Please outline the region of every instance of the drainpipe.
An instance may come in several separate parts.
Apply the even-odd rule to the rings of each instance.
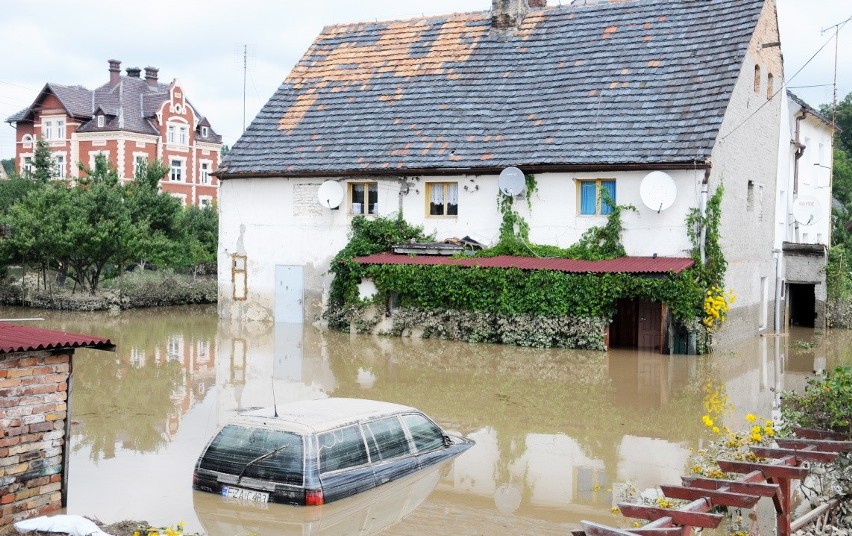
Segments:
[[[773,254],[775,261],[775,269],[776,274],[775,291],[774,322],[774,330],[777,335],[781,332],[781,321],[780,317],[781,313],[781,294],[783,277],[781,272],[782,270],[781,262],[783,258],[782,255],[782,251],[778,249],[774,249]],[[778,344],[776,340],[776,345]]]
[[[711,169],[711,165],[709,161],[706,161],[707,165],[702,183],[699,208],[702,223],[706,216],[708,193],[708,186]],[[706,226],[703,222],[700,230],[699,245],[700,256],[702,267],[706,262],[706,250],[705,246],[706,236]]]
[[[801,121],[807,117],[807,110],[802,110],[800,115],[795,118],[795,136],[792,142],[795,149],[794,157],[793,192],[793,202],[797,198],[798,194],[799,161],[806,149],[805,145],[800,142],[800,127]],[[795,235],[795,242],[799,243],[799,225],[796,221],[794,225]],[[787,209],[785,206],[785,213]]]

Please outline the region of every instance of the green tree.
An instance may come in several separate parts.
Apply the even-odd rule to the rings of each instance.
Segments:
[[[36,143],[32,161],[32,169],[29,173],[32,178],[37,182],[44,184],[58,176],[56,167],[56,163],[50,150],[50,146],[43,138],[39,138]]]
[[[218,213],[214,206],[202,207],[191,206],[185,208],[181,213],[179,224],[183,234],[183,238],[180,242],[182,246],[182,255],[176,257],[176,261],[183,266],[192,268],[195,276],[202,270],[207,270],[216,265],[218,240]]]

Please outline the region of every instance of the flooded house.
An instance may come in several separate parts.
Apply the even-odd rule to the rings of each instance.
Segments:
[[[619,2],[564,2],[555,7],[544,0],[493,0],[489,10],[393,21],[326,26],[230,152],[220,168],[219,309],[220,317],[295,323],[318,319],[328,304],[332,258],[347,244],[353,218],[397,215],[440,240],[466,237],[487,246],[499,240],[502,199],[512,197],[517,214],[528,223],[530,242],[566,248],[580,240],[588,229],[605,225],[613,205],[633,207],[621,216],[624,257],[585,264],[526,258],[488,259],[492,267],[660,278],[678,274],[706,258],[704,226],[694,227],[695,217],[706,219],[708,203],[720,192],[717,245],[727,264],[723,286],[737,295],[717,338],[735,340],[772,330],[776,323],[816,314],[826,288],[817,271],[829,240],[827,203],[818,192],[826,177],[819,158],[831,159],[831,128],[820,115],[783,90],[784,69],[774,0],[630,0]],[[600,338],[607,344],[679,353],[672,339],[672,318],[664,301],[627,296],[614,302]],[[403,251],[359,259],[361,263],[423,265],[477,263],[428,251]],[[821,196],[808,205],[801,198]]]

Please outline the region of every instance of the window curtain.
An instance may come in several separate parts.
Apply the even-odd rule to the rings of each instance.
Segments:
[[[439,183],[434,183],[430,185],[430,215],[444,215],[444,185]]]
[[[583,181],[580,186],[581,191],[580,208],[580,213],[584,215],[592,215],[597,213],[597,189],[595,181]]]
[[[447,215],[458,215],[458,183],[451,183],[446,186],[448,191],[447,193],[448,197],[447,204]]]
[[[607,192],[613,203],[615,203],[616,199],[616,181],[601,181],[601,188]],[[612,213],[613,206],[603,201],[603,198],[601,201],[601,215],[607,215]]]

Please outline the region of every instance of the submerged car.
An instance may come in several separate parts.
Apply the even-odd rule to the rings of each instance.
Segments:
[[[196,463],[193,479],[194,489],[248,502],[271,502],[301,505],[321,505],[371,489],[459,455],[474,444],[471,440],[447,434],[427,416],[415,408],[392,403],[360,399],[331,398],[297,402],[242,414],[229,421],[209,442]]]

